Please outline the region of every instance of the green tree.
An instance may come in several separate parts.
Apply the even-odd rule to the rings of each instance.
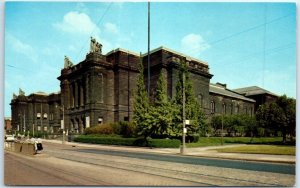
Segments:
[[[282,95],[284,96],[280,96],[276,101],[276,104],[282,109],[281,113],[283,113],[283,122],[279,124],[279,129],[281,130],[283,138],[283,142],[286,142],[286,135],[289,134],[290,134],[291,138],[295,135],[296,123],[296,100],[292,98],[288,98],[286,95]]]
[[[199,135],[200,131],[205,132],[206,130],[205,121],[205,117],[195,97],[195,96],[187,65],[185,63],[181,63],[178,76],[178,81],[176,87],[176,94],[174,100],[174,113],[173,130],[174,134],[178,136],[182,135],[182,115],[183,109],[182,105],[183,101],[183,73],[185,76],[185,97],[186,95],[185,105],[186,119],[190,120],[190,125],[187,125],[187,136],[191,136],[197,134]]]
[[[268,104],[261,105],[257,111],[256,114],[256,118],[258,122],[260,128],[264,128],[265,132],[270,133],[275,135],[279,130],[282,134],[283,140],[283,142],[286,142],[286,136],[289,132],[291,135],[295,135],[296,119],[296,103],[295,99],[289,98],[285,96],[287,95],[282,95],[284,96],[279,97],[276,101]]]
[[[153,128],[149,122],[151,118],[150,115],[150,107],[149,100],[145,87],[143,70],[144,72],[142,61],[140,61],[139,64],[139,73],[137,81],[137,89],[134,98],[134,114],[133,119],[137,126],[137,133],[138,135],[142,135],[146,138],[151,135],[152,131],[153,133]]]
[[[166,82],[164,78],[163,72],[161,71],[157,84],[157,89],[155,94],[153,106],[151,108],[151,119],[152,119],[151,123],[155,130],[154,134],[162,136],[168,136],[173,135],[172,129],[173,115],[173,108],[171,103],[167,95],[167,87]]]

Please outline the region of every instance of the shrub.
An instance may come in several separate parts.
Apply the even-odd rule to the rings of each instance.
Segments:
[[[175,139],[149,139],[148,141],[148,145],[149,147],[162,148],[178,148],[180,146],[181,142],[179,140]]]
[[[112,124],[113,132],[116,134],[122,135],[122,136],[127,138],[130,137],[134,137],[136,135],[136,131],[137,127],[136,126],[133,122],[121,121],[119,122],[117,122]]]
[[[119,145],[132,146],[135,140],[134,138],[126,138],[110,137],[104,137],[90,136],[86,136],[82,135],[84,136],[80,136],[74,139],[75,142],[91,143],[96,144],[102,144],[115,145]]]
[[[116,134],[121,135],[121,124],[118,122],[116,122],[112,124],[113,132]]]
[[[115,133],[113,131],[112,125],[111,123],[108,123],[104,124],[88,128],[85,129],[85,133],[86,135],[89,134],[111,134]]]
[[[186,142],[190,143],[194,143],[199,141],[200,136],[197,134],[193,134],[195,135],[190,135],[186,136]]]
[[[132,122],[128,122],[122,121],[121,123],[120,121],[121,129],[121,133],[120,131],[121,135],[123,135],[125,137],[132,137],[136,135],[137,130],[137,126]]]
[[[73,140],[76,142],[90,143],[97,144],[117,145],[134,146],[140,146],[144,147],[146,146],[150,147],[163,148],[178,148],[180,145],[180,141],[175,139],[152,139],[136,138],[130,138],[110,137],[101,137],[93,135],[93,136],[87,135],[89,136],[83,135],[78,137],[77,137]]]

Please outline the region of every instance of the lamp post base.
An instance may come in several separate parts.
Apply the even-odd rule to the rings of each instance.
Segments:
[[[184,155],[186,151],[184,150],[186,150],[185,146],[181,145],[180,146],[180,154]]]

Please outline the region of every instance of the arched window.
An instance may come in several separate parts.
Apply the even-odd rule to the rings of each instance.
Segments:
[[[198,99],[200,107],[203,107],[203,96],[204,95],[200,94],[198,95]]]
[[[237,115],[239,112],[239,105],[236,105],[235,112]]]
[[[225,114],[226,114],[226,104],[224,102],[223,104],[222,107],[223,105],[222,113]]]
[[[211,113],[214,114],[215,112],[215,102],[213,101],[211,101]]]

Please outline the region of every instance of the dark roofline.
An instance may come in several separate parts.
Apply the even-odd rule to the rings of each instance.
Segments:
[[[250,96],[263,94],[267,94],[273,96],[279,97],[280,96],[267,90],[257,86],[250,86],[248,87],[239,88],[232,90],[234,91],[245,96]],[[252,91],[259,91],[255,94],[248,94]]]
[[[191,60],[205,65],[208,65],[208,63],[202,60],[189,56],[171,49],[164,46],[160,46],[160,47],[154,49],[149,52],[150,56],[153,53],[157,52],[161,50],[163,50],[173,53]],[[147,51],[146,53],[142,54],[142,57],[144,57],[148,55]]]
[[[229,97],[242,100],[252,102],[256,103],[254,102],[257,102],[253,99],[248,98],[243,95],[241,95],[241,94],[227,88],[226,89],[226,84],[221,84],[223,85],[210,83],[209,85],[209,92],[212,93],[213,93]],[[229,92],[233,93],[237,95],[239,96],[235,96],[222,93],[216,91],[212,91],[210,88],[211,87],[213,87],[226,90]]]

